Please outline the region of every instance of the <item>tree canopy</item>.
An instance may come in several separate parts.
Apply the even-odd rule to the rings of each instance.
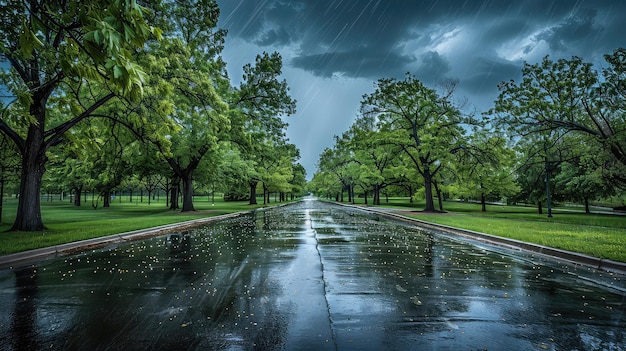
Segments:
[[[193,174],[202,167],[203,174],[219,175],[213,169],[220,164],[223,142],[240,148],[244,154],[253,148],[261,132],[284,136],[285,125],[281,118],[295,112],[295,101],[289,95],[287,82],[280,79],[282,64],[281,54],[259,54],[255,63],[244,66],[244,81],[239,88],[231,86],[221,55],[227,31],[217,28],[219,8],[214,0],[152,1],[139,3],[133,0],[125,0],[106,3],[88,0],[82,2],[8,1],[0,9],[0,56],[9,68],[0,71],[0,82],[11,97],[3,101],[0,131],[19,150],[21,175],[17,216],[12,230],[33,231],[45,229],[40,210],[40,196],[43,181],[53,176],[66,179],[63,186],[74,189],[89,187],[98,191],[107,200],[109,191],[140,179],[145,183],[158,173],[168,179],[162,187],[174,190],[181,181],[183,190],[183,211],[193,210],[193,181],[197,178],[214,183],[203,176]],[[284,150],[287,162],[296,162],[292,151]],[[48,167],[55,171],[44,179]],[[173,203],[177,203],[178,195],[172,194]],[[287,183],[292,176],[283,178]]]

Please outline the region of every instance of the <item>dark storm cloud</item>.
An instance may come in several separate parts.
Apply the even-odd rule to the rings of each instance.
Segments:
[[[428,83],[435,83],[443,80],[446,78],[446,74],[450,71],[450,65],[447,59],[434,51],[430,51],[423,54],[419,57],[417,69],[411,70],[419,80]]]
[[[567,51],[569,46],[588,41],[590,39],[598,38],[605,29],[600,25],[594,22],[597,15],[597,10],[586,9],[565,19],[564,21],[546,30],[537,36],[537,39],[544,40],[548,43],[551,49],[558,52]]]
[[[312,73],[317,76],[324,77],[331,77],[334,73],[338,73],[347,77],[364,77],[374,79],[380,78],[383,72],[398,75],[407,71],[403,68],[414,60],[410,57],[396,54],[391,52],[382,52],[372,53],[368,48],[359,48],[354,50],[343,52],[333,52],[309,55],[303,55],[295,57],[291,62],[296,67],[301,68]]]
[[[461,82],[461,86],[469,91],[479,91],[493,90],[497,85],[503,81],[518,78],[521,74],[521,67],[517,64],[500,59],[492,58],[480,57],[473,60],[464,78]]]
[[[498,0],[470,1],[461,0],[443,1],[344,0],[303,0],[297,1],[275,0],[219,1],[223,18],[221,25],[228,29],[231,36],[239,37],[261,46],[278,50],[291,44],[296,45],[298,53],[286,62],[322,77],[337,75],[372,78],[387,75],[396,76],[410,70],[434,80],[434,75],[445,74],[454,63],[454,53],[434,53],[430,45],[435,45],[440,38],[432,35],[433,28],[443,25],[452,26],[457,24],[483,31],[476,51],[475,56],[490,56],[497,47],[515,38],[527,36],[532,40],[521,47],[528,55],[544,41],[551,50],[574,55],[578,49],[591,50],[594,46],[611,49],[603,42],[612,40],[611,33],[624,33],[624,24],[614,21],[606,11],[626,11],[626,5],[619,1],[601,1],[541,0],[511,2]],[[402,52],[397,48],[419,36],[426,52]],[[433,65],[437,66],[434,72],[427,69]]]
[[[291,43],[294,39],[293,34],[284,28],[279,28],[277,29],[273,29],[263,33],[262,37],[256,40],[255,39],[255,43],[261,46],[268,46],[277,45],[282,47]]]

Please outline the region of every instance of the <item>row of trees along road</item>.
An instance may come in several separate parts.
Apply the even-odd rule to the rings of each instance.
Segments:
[[[521,81],[504,82],[499,85],[500,93],[492,108],[479,118],[467,110],[465,103],[452,97],[457,83],[449,80],[434,90],[425,86],[410,73],[403,79],[379,79],[374,92],[363,96],[359,116],[349,130],[336,138],[335,145],[322,153],[311,186],[315,192],[340,199],[347,189],[350,202],[354,200],[355,189],[366,197],[372,193],[374,204],[380,204],[380,191],[415,194],[426,198],[425,211],[443,210],[442,200],[445,196],[480,200],[484,212],[488,200],[506,199],[517,202],[536,203],[541,214],[543,203],[547,203],[549,211],[551,201],[574,201],[584,203],[588,212],[590,201],[623,194],[626,184],[626,49],[620,48],[605,56],[606,64],[599,70],[577,57],[554,61],[547,57],[538,64],[524,63]],[[434,193],[439,200],[438,209],[434,202]]]
[[[0,48],[3,64],[0,79],[5,91],[0,121],[2,165],[9,165],[4,157],[12,158],[9,145],[18,151],[20,178],[18,210],[12,231],[36,231],[45,229],[40,210],[41,185],[55,182],[73,190],[75,203],[80,206],[81,190],[94,189],[108,203],[112,189],[136,189],[140,182],[149,193],[156,190],[159,183],[168,192],[171,209],[179,209],[178,192],[182,191],[182,211],[193,211],[194,180],[215,191],[219,187],[224,191],[261,182],[267,191],[293,192],[304,189],[304,169],[296,163],[300,152],[287,142],[281,117],[295,113],[296,101],[289,96],[287,83],[281,79],[282,59],[278,53],[258,55],[255,62],[243,67],[243,78],[238,88],[232,85],[221,55],[227,32],[216,27],[220,12],[215,0],[154,0],[138,3],[134,0],[63,2],[8,0],[0,10]],[[258,158],[272,154],[275,167]],[[2,168],[3,182],[16,172]],[[250,202],[256,202],[256,193],[251,193]]]

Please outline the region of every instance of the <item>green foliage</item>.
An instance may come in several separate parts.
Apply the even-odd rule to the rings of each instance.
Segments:
[[[455,190],[455,195],[465,198],[478,199],[484,204],[487,199],[491,201],[511,197],[519,192],[519,187],[515,184],[514,171],[515,154],[503,137],[491,132],[477,132],[470,136],[468,144],[454,150],[459,160],[451,165],[457,178]]]
[[[10,71],[3,71],[0,79],[16,98],[0,121],[0,130],[16,144],[22,156],[22,173],[20,189],[20,206],[13,230],[40,230],[44,228],[39,207],[39,192],[47,158],[46,151],[63,142],[64,135],[82,121],[97,116],[97,110],[117,96],[123,96],[131,100],[137,100],[142,96],[145,74],[134,61],[134,55],[152,35],[158,35],[158,31],[148,25],[143,16],[146,10],[133,0],[123,0],[107,3],[97,1],[67,2],[32,1],[28,2],[8,0],[0,8],[0,55],[11,64]],[[69,105],[70,114],[61,113]]]
[[[364,96],[361,105],[361,114],[377,119],[378,130],[387,131],[386,138],[388,143],[396,145],[408,156],[416,170],[424,179],[426,199],[426,209],[434,212],[432,186],[438,173],[450,160],[452,156],[451,152],[456,146],[464,144],[464,131],[463,126],[468,122],[451,100],[457,83],[451,82],[446,86],[441,97],[435,90],[426,87],[412,75],[407,74],[406,78],[401,81],[394,79],[380,79],[377,83],[375,92]]]
[[[616,49],[613,54],[604,56],[609,66],[600,74],[592,68],[592,64],[584,62],[578,57],[553,61],[547,57],[539,64],[524,64],[522,81],[518,83],[512,81],[502,83],[499,87],[501,92],[491,113],[499,125],[507,128],[512,134],[526,137],[551,134],[555,140],[570,133],[582,136],[594,148],[587,148],[590,153],[602,160],[601,164],[607,182],[622,187],[626,178],[625,168],[626,162],[626,120],[623,113],[625,90],[623,84],[626,62],[624,49]]]
[[[282,59],[278,53],[258,55],[255,63],[244,66],[244,80],[238,89],[231,86],[221,54],[227,31],[217,28],[220,10],[215,0],[169,0],[138,3],[133,0],[123,0],[105,3],[95,1],[71,2],[18,1],[8,0],[0,10],[0,53],[12,69],[0,71],[0,80],[15,97],[0,119],[0,132],[13,142],[23,157],[22,184],[20,191],[20,208],[14,227],[18,230],[40,230],[44,228],[39,207],[40,180],[46,189],[97,189],[103,193],[120,186],[152,192],[159,186],[169,190],[181,180],[184,188],[183,210],[193,209],[193,181],[199,181],[202,189],[219,187],[216,180],[227,182],[217,168],[225,151],[219,144],[226,142],[243,147],[245,161],[252,170],[245,172],[251,177],[260,179],[259,171],[255,170],[255,154],[265,147],[256,147],[256,141],[272,141],[280,150],[269,150],[279,165],[264,175],[266,185],[284,192],[304,188],[304,171],[294,165],[299,153],[285,146],[283,115],[295,114],[295,101],[289,96],[287,83],[281,79]],[[235,178],[246,183],[246,176]],[[292,184],[296,173],[298,184]]]

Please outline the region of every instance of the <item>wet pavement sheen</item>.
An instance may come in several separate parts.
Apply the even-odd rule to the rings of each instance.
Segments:
[[[626,293],[622,290],[624,277],[574,267],[451,238],[361,212],[307,199],[297,204],[244,215],[189,232],[118,245],[73,256],[40,262],[37,266],[0,270],[0,350],[453,350],[626,350]]]

